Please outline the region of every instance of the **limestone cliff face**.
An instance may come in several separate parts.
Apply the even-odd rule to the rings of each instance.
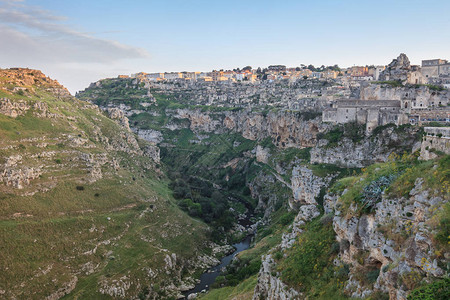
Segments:
[[[374,214],[364,214],[358,215],[356,206],[352,206],[347,212],[341,213],[336,195],[325,195],[325,213],[334,213],[333,226],[341,246],[341,251],[334,264],[350,264],[350,279],[346,285],[345,290],[354,297],[365,297],[378,290],[389,293],[391,299],[404,300],[414,280],[423,276],[443,277],[444,272],[439,261],[443,259],[437,253],[433,240],[432,217],[436,214],[436,207],[441,207],[447,201],[441,197],[432,195],[431,191],[422,188],[423,179],[418,178],[415,183],[415,187],[411,191],[408,196],[396,199],[391,199],[385,196],[376,206]],[[379,275],[372,289],[365,287],[358,274],[368,270],[379,271]]]
[[[312,170],[305,166],[298,165],[294,167],[292,171],[291,184],[291,188],[293,192],[293,201],[289,203],[292,208],[297,205],[306,204],[310,204],[317,205],[316,199],[319,195],[321,188],[325,186],[329,183],[333,176],[332,174],[331,174],[325,178],[322,178],[313,174]]]
[[[270,112],[266,114],[255,112],[248,110],[217,112],[203,112],[199,110],[179,109],[173,117],[181,119],[188,119],[190,122],[190,129],[197,132],[215,132],[220,133],[229,130],[240,133],[246,138],[252,140],[259,140],[270,137],[275,145],[280,148],[293,147],[311,147],[315,145],[317,134],[330,126],[323,124],[319,118],[307,120],[298,112],[288,111]]]
[[[301,299],[299,293],[285,285],[278,277],[274,275],[275,264],[273,259],[270,254],[263,258],[261,267],[260,271],[258,275],[258,282],[255,288],[252,300],[266,299],[279,300]]]
[[[419,129],[411,127],[406,127],[401,130],[396,130],[393,126],[383,130],[378,134],[363,138],[358,142],[354,142],[350,139],[346,138],[342,138],[336,145],[329,146],[327,140],[320,140],[316,146],[311,149],[311,163],[319,163],[334,164],[343,167],[363,167],[375,162],[385,162],[392,153],[396,153],[400,154],[404,151],[417,151],[420,147],[420,138],[417,133]]]

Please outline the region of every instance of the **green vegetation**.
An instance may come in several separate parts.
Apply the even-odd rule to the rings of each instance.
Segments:
[[[213,234],[216,239],[221,240],[223,235],[235,222],[234,214],[230,211],[230,207],[237,208],[241,214],[246,209],[253,210],[256,204],[249,194],[247,184],[259,168],[251,168],[255,160],[244,157],[244,153],[254,148],[256,143],[245,139],[236,134],[220,135],[212,134],[198,143],[191,143],[192,140],[197,140],[196,136],[188,128],[177,131],[164,133],[168,141],[172,140],[177,147],[161,147],[161,154],[162,160],[167,168],[168,175],[171,180],[170,186],[174,192],[174,197],[179,200],[179,205],[192,216],[199,217],[217,229],[222,228]],[[192,202],[185,202],[188,198]]]
[[[347,138],[351,140],[355,143],[357,143],[363,139],[365,135],[365,126],[354,122],[348,123],[333,127],[333,129],[327,132],[323,133],[319,133],[317,136],[318,139],[324,139],[328,140],[327,148],[337,147],[339,140],[340,142],[343,138]]]
[[[91,101],[100,106],[105,106],[110,103],[128,105],[133,109],[141,109],[140,102],[149,102],[151,99],[147,95],[147,89],[137,84],[134,78],[111,78],[109,79],[104,79],[100,81],[100,86],[93,86],[77,94],[77,98],[87,101]]]
[[[450,298],[450,278],[446,278],[439,280],[421,287],[417,288],[411,292],[407,299],[410,300],[445,300]]]
[[[373,84],[390,85],[388,86],[395,87],[403,87],[403,85],[401,81],[399,80],[393,80],[389,81],[372,81]]]
[[[246,279],[235,286],[230,286],[217,289],[213,289],[206,294],[199,297],[199,299],[206,300],[226,300],[228,299],[251,300],[253,296],[254,289],[257,283],[257,275],[253,275],[253,276]],[[217,282],[220,282],[220,279],[218,278]]]
[[[450,191],[450,156],[446,155],[440,158],[436,161],[421,161],[417,160],[417,154],[405,154],[401,157],[393,154],[388,162],[384,163],[374,164],[366,168],[362,169],[362,174],[340,179],[329,189],[333,193],[341,193],[344,189],[348,189],[346,193],[340,197],[341,210],[346,212],[352,203],[357,203],[359,207],[359,212],[368,211],[381,199],[381,192],[386,191],[384,192],[392,197],[397,197],[408,196],[415,184],[417,178],[422,178],[424,182],[424,186],[434,192],[444,197],[450,197]]]
[[[332,227],[332,219],[328,216],[323,216],[316,219],[306,225],[303,232],[299,237],[297,241],[292,248],[287,250],[285,257],[280,260],[278,264],[281,274],[281,279],[292,287],[300,291],[304,292],[306,297],[317,299],[347,299],[342,292],[343,283],[347,280],[348,266],[336,267],[333,264],[333,260],[339,251],[339,247],[332,247],[335,243],[335,234]]]
[[[99,138],[107,138],[109,142],[131,147],[120,135],[125,133],[121,127],[83,102],[69,96],[58,97],[46,91],[45,87],[34,87],[34,93],[27,92],[22,95],[13,95],[1,90],[0,94],[12,100],[23,99],[30,108],[23,116],[12,118],[0,113],[0,164],[13,155],[21,155],[21,163],[17,166],[38,167],[45,164],[45,171],[19,190],[3,184],[0,195],[0,239],[1,243],[0,262],[2,288],[11,293],[11,298],[44,298],[66,285],[77,274],[78,281],[75,289],[65,299],[110,299],[111,297],[100,293],[99,288],[126,276],[131,284],[127,292],[131,297],[151,288],[151,284],[163,286],[175,279],[164,272],[156,279],[149,279],[148,270],[164,269],[166,252],[176,253],[178,263],[193,260],[194,255],[208,252],[205,246],[210,231],[204,223],[191,218],[178,207],[166,179],[155,171],[155,165],[149,158],[121,151],[110,150],[107,144]],[[103,157],[107,162],[101,165],[101,178],[90,182],[90,171],[85,160],[88,156],[98,161]],[[32,106],[38,101],[48,105],[47,112],[59,117],[37,117],[37,110]],[[72,141],[78,137],[87,143],[80,146]],[[169,297],[161,289],[160,298]],[[113,159],[120,166],[117,170],[112,163]],[[200,270],[181,270],[185,275],[189,271]]]

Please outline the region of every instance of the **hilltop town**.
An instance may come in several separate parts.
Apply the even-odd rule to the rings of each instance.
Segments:
[[[154,100],[150,91],[161,93],[172,97],[179,102],[195,105],[213,105],[217,107],[242,108],[261,107],[273,109],[283,109],[321,113],[323,122],[338,124],[354,122],[366,125],[366,133],[370,133],[377,126],[389,124],[403,125],[405,124],[420,125],[425,122],[447,123],[450,119],[449,101],[450,97],[450,64],[447,60],[439,59],[423,60],[421,66],[411,64],[407,56],[402,53],[386,66],[357,66],[341,69],[337,65],[317,68],[311,65],[291,68],[281,65],[273,65],[263,69],[253,69],[249,66],[242,69],[206,72],[137,73],[130,76],[120,75],[116,80],[132,79],[149,91],[144,97],[149,97],[149,104]],[[121,108],[129,115],[142,112],[142,110],[134,109],[122,103]],[[102,80],[90,86],[101,86]]]
[[[391,80],[399,80],[404,84],[431,84],[442,85],[448,89],[450,86],[450,64],[447,60],[441,59],[436,59],[422,60],[421,66],[415,65],[411,65],[407,56],[403,53],[388,65],[381,66],[354,66],[347,68],[341,68],[337,65],[316,67],[312,65],[302,65],[299,67],[287,67],[284,65],[271,65],[266,68],[260,68],[254,69],[250,66],[229,70],[214,70],[210,72],[182,72],[148,73],[142,72],[129,75],[119,75],[119,79],[128,77],[145,79],[151,82],[244,82],[254,83],[266,81],[270,82],[286,80],[292,82],[302,79],[317,79],[323,81],[333,79],[345,86],[351,86],[366,81]]]

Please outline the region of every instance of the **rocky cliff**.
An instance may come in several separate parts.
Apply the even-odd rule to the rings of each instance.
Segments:
[[[224,293],[240,279],[243,286],[250,278],[256,278],[252,287],[245,286],[247,300],[250,287],[253,299],[345,299],[352,297],[375,299],[403,299],[418,287],[440,281],[448,270],[444,265],[448,259],[448,247],[443,242],[445,234],[436,225],[446,220],[439,211],[445,210],[448,196],[448,177],[443,170],[449,166],[444,155],[438,152],[426,157],[434,160],[423,162],[416,160],[421,147],[422,129],[418,127],[386,125],[376,129],[367,137],[358,124],[332,126],[323,122],[312,112],[254,106],[244,107],[226,107],[202,106],[191,98],[189,104],[181,97],[182,87],[176,86],[154,93],[155,102],[139,101],[133,96],[117,101],[100,102],[103,109],[120,108],[130,119],[130,129],[141,137],[158,145],[161,149],[162,162],[168,166],[174,188],[180,195],[179,203],[190,215],[206,214],[207,222],[216,207],[230,207],[213,217],[217,219],[230,212],[251,215],[257,229],[254,248],[242,253],[216,286],[225,285]],[[416,106],[425,98],[436,105],[448,102],[446,91],[435,91],[429,87],[396,87],[390,83],[362,85],[360,93],[363,100],[408,99]],[[84,92],[84,96],[92,94],[99,99],[109,93],[93,88]],[[407,61],[401,59],[389,68],[393,73],[406,71],[395,64],[407,65]],[[215,188],[214,195],[207,189],[206,184]],[[223,193],[228,194],[226,200],[219,196]],[[136,94],[139,89],[137,85],[132,88]],[[254,201],[245,201],[249,195]]]
[[[22,69],[0,70],[0,197],[2,204],[0,211],[0,240],[2,245],[0,285],[0,299],[59,299],[64,296],[91,299],[98,298],[179,297],[182,290],[190,289],[195,283],[193,274],[218,262],[215,256],[219,255],[220,247],[208,241],[209,230],[206,225],[189,217],[172,204],[173,198],[167,191],[159,166],[159,148],[153,144],[137,138],[129,127],[128,119],[121,110],[113,108],[104,113],[96,106],[72,97],[65,88],[36,70]]]

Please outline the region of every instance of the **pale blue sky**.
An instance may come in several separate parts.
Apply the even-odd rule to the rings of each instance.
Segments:
[[[41,69],[67,86],[71,92],[84,88],[91,82],[101,78],[142,71],[150,72],[165,71],[187,71],[242,67],[247,65],[264,67],[274,63],[295,66],[302,64],[327,65],[337,64],[344,66],[374,64],[387,64],[401,52],[407,53],[412,63],[419,64],[422,59],[435,58],[450,59],[450,1],[444,0],[380,0],[375,1],[355,0],[315,0],[279,1],[251,0],[231,1],[178,0],[144,1],[80,0],[74,1],[52,0],[0,0],[0,40],[12,41],[5,47],[0,47],[0,67],[22,66]]]

